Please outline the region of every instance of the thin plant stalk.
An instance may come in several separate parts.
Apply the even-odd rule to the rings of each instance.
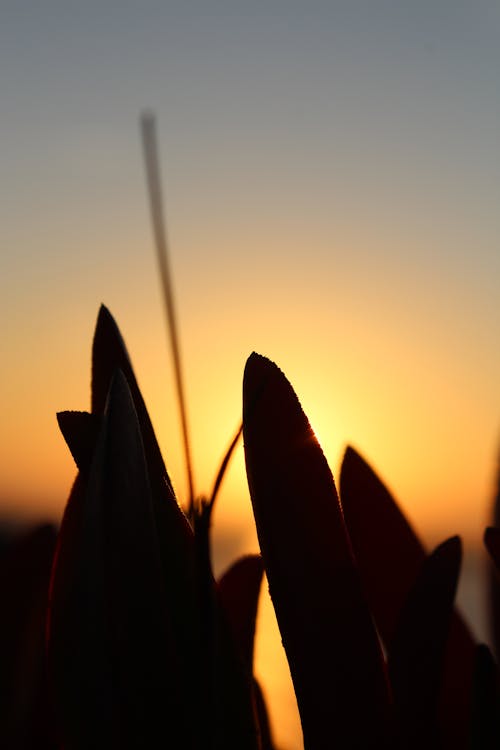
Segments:
[[[221,463],[214,485],[209,502],[210,509],[212,510],[221,484],[226,472],[230,460],[243,430],[243,424],[241,423],[232,440]]]
[[[172,283],[169,262],[169,249],[164,217],[157,142],[156,131],[156,123],[154,115],[148,112],[143,114],[141,118],[141,128],[146,174],[154,236],[168,327],[170,343],[174,367],[176,386],[181,422],[188,486],[188,495],[187,516],[192,523],[195,512],[195,498],[191,452],[182,370]]]
[[[202,497],[199,499],[193,520],[193,526],[199,555],[199,559],[203,561],[202,566],[212,575],[211,555],[210,544],[210,530],[212,514],[221,484],[226,473],[228,465],[243,430],[243,424],[241,423],[230,444],[224,456],[217,474],[212,492],[210,498]]]

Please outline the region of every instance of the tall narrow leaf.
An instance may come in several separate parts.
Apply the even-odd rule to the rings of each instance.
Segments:
[[[426,559],[401,611],[395,635],[391,643],[389,655],[389,671],[401,735],[406,748],[441,748],[442,744],[438,723],[438,700],[442,681],[446,642],[448,637],[461,561],[461,545],[459,537],[453,537],[437,547]]]
[[[258,750],[258,731],[253,703],[252,674],[238,641],[238,635],[223,604],[220,594],[212,576],[209,548],[209,525],[211,504],[202,501],[201,511],[195,513],[195,537],[197,558],[198,587],[201,622],[201,658],[204,699],[200,705],[200,719],[204,725],[207,744],[219,750],[231,750],[236,747],[246,750]]]
[[[500,548],[500,543],[494,539],[495,532],[488,529],[486,533],[485,541],[494,563],[489,569],[489,595],[488,602],[490,633],[495,656],[498,661],[500,658],[500,555],[497,553]],[[500,461],[497,470],[495,498],[494,496],[492,511],[492,526],[500,530]]]
[[[150,488],[139,425],[126,379],[118,372],[112,382],[90,468],[77,481],[62,532],[53,580],[49,633],[49,652],[57,698],[62,718],[65,743],[69,748],[119,746],[125,748],[138,748],[154,743],[163,733],[180,746],[193,747],[187,714],[189,707],[180,701],[179,688],[181,670],[178,651],[169,622]]]
[[[176,639],[180,650],[186,657],[186,672],[183,690],[186,702],[192,702],[199,683],[198,661],[199,657],[200,623],[193,533],[185,516],[178,504],[162,457],[145,403],[139,388],[123,338],[113,316],[103,304],[99,311],[92,347],[92,412],[97,415],[103,412],[112,377],[118,368],[122,371],[131,393],[140,428],[149,480],[165,587],[168,599],[175,603],[171,612]]]
[[[218,582],[219,597],[226,613],[234,636],[246,664],[252,670],[256,621],[258,601],[263,573],[263,565],[261,557],[257,555],[248,555],[236,561],[224,574]]]
[[[88,747],[105,748],[112,747],[120,741],[117,725],[118,708],[113,679],[107,625],[102,557],[102,526],[99,509],[87,499],[87,479],[81,472],[76,478],[66,507],[58,540],[51,582],[49,612],[47,629],[49,674],[60,735],[65,747],[71,750],[83,750]]]
[[[105,306],[101,305],[98,316],[94,336],[92,350],[91,405],[91,411],[95,414],[103,414],[112,377],[118,368],[122,371],[128,383],[133,399],[149,461],[167,483],[173,495],[173,491],[154,432],[149,415],[137,382],[127,350],[119,329],[111,313]]]
[[[93,414],[65,412],[58,415],[60,425],[86,485],[96,472],[94,455],[103,439],[99,431],[109,433],[109,422],[119,425],[112,448],[107,447],[100,459],[101,470],[107,476],[112,471],[115,482],[112,486],[114,514],[102,511],[99,521],[105,530],[106,545],[101,543],[100,557],[104,559],[106,570],[114,569],[114,585],[104,590],[108,621],[104,622],[113,635],[113,646],[121,644],[119,656],[114,655],[112,677],[116,680],[116,666],[127,662],[132,667],[136,656],[137,683],[154,687],[153,680],[140,679],[141,649],[135,648],[127,633],[140,632],[142,624],[136,614],[119,617],[124,608],[131,605],[117,575],[120,569],[139,586],[143,579],[143,590],[136,592],[138,602],[143,596],[145,615],[150,602],[164,603],[168,628],[165,642],[171,664],[167,670],[167,686],[175,678],[175,705],[179,705],[178,724],[186,711],[198,720],[187,722],[191,737],[182,737],[182,747],[212,745],[222,750],[236,746],[256,750],[257,735],[252,705],[251,676],[238,656],[218,601],[208,557],[208,530],[204,537],[207,549],[201,561],[192,531],[174,496],[150,421],[121,336],[114,320],[105,308],[101,308],[93,345]],[[121,530],[116,539],[126,539],[125,529],[137,528],[136,550],[148,560],[155,553],[161,563],[159,571],[152,575],[134,560],[129,562],[124,544],[110,544],[112,525]],[[63,539],[71,539],[80,527],[81,504],[70,502],[63,525]],[[71,562],[73,544],[61,544],[58,556]],[[61,560],[58,570],[59,591],[66,578]],[[138,486],[131,487],[130,469],[139,467],[141,471],[132,473]],[[126,369],[123,375],[113,376],[113,366]],[[130,627],[125,629],[117,625],[119,619],[129,622]],[[150,721],[143,731],[154,732],[154,723]],[[149,540],[137,534],[141,529],[149,534]],[[128,741],[133,741],[133,730],[126,731]],[[113,384],[105,401],[102,393]],[[134,520],[127,511],[140,514]],[[117,682],[123,690],[123,674]],[[132,709],[127,715],[130,723],[134,714]],[[98,438],[95,450],[92,443],[97,433]],[[114,697],[116,692],[112,683],[110,689]],[[121,492],[116,489],[124,481]],[[118,431],[123,439],[117,442]],[[64,601],[64,595],[54,598]],[[133,450],[130,456],[126,445]]]
[[[388,691],[379,643],[364,599],[330,470],[291,386],[275,364],[254,353],[246,363],[243,390],[244,443],[248,478],[259,539],[272,597],[298,700],[306,749],[331,748],[390,747],[392,742]]]
[[[232,633],[250,675],[253,675],[253,662],[257,609],[263,573],[263,567],[262,558],[257,555],[248,555],[237,560],[224,574],[219,580],[218,585],[219,598],[228,618]],[[253,678],[253,691],[255,710],[258,722],[262,750],[274,750],[274,743],[265,699],[259,683]]]
[[[390,493],[371,468],[353,448],[348,448],[343,459],[340,480],[340,495],[344,514],[368,601],[380,633],[386,645],[390,649],[402,607],[425,559],[425,552],[423,546]],[[464,747],[468,727],[475,645],[469,630],[456,609],[452,617],[446,652],[443,685],[440,698],[440,720],[449,746],[456,748]]]

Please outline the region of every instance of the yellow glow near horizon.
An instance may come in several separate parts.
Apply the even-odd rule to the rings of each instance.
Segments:
[[[201,494],[210,492],[219,463],[241,416],[241,385],[245,358],[254,348],[274,359],[289,378],[320,441],[336,480],[345,444],[353,443],[388,483],[420,529],[428,529],[431,537],[458,530],[477,543],[491,497],[495,466],[495,436],[482,427],[491,416],[480,392],[467,390],[468,370],[448,376],[445,362],[433,361],[434,352],[378,331],[373,334],[359,320],[340,326],[335,316],[315,320],[321,311],[294,310],[283,296],[277,323],[269,320],[269,305],[240,309],[219,318],[208,311],[205,317],[190,316],[184,326],[184,361],[197,490]],[[4,393],[12,394],[2,401],[4,432],[1,449],[1,489],[4,505],[13,499],[11,511],[27,502],[36,511],[60,515],[75,470],[59,431],[54,417],[57,410],[89,408],[90,346],[97,305],[90,320],[76,319],[49,318],[51,351],[44,351],[38,330],[29,319],[19,324],[17,339],[8,343],[15,356],[6,356],[3,373]],[[124,322],[117,314],[169,468],[182,499],[186,493],[177,407],[161,318],[146,337],[139,321],[129,314]],[[247,516],[248,494],[245,480],[243,455],[240,449],[225,481],[226,511],[230,517]],[[479,438],[471,440],[471,425]]]

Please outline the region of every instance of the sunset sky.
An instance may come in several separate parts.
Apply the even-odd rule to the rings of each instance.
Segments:
[[[76,469],[56,425],[56,410],[89,408],[91,338],[100,302],[110,307],[122,330],[180,499],[185,498],[185,480],[173,378],[147,204],[138,121],[144,107],[157,113],[165,197],[198,493],[209,493],[221,456],[240,420],[242,370],[253,349],[276,361],[292,382],[321,442],[336,478],[345,444],[353,444],[382,475],[429,544],[457,532],[471,545],[479,542],[492,499],[500,434],[500,89],[500,6],[497,0],[372,1],[138,2],[3,1],[0,12],[0,312],[1,316],[0,505],[5,514],[60,517]],[[244,541],[250,513],[241,448],[228,478],[215,521]]]

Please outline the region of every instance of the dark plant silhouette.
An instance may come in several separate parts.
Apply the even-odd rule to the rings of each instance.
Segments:
[[[243,381],[243,431],[247,477],[262,556],[244,556],[216,582],[212,573],[210,543],[211,514],[224,472],[242,429],[236,433],[224,458],[208,500],[195,498],[176,328],[163,219],[153,119],[145,117],[143,131],[153,221],[166,306],[182,423],[189,489],[186,513],[178,504],[121,334],[109,311],[101,306],[92,345],[91,412],[61,412],[57,420],[78,469],[59,530],[42,525],[0,549],[0,626],[0,747],[15,750],[136,750],[159,747],[187,750],[276,750],[263,692],[253,673],[255,627],[261,578],[266,573],[299,707],[306,750],[416,749],[487,750],[500,747],[498,671],[488,647],[477,645],[453,603],[461,564],[461,542],[453,536],[428,554],[384,485],[355,449],[347,448],[341,467],[339,495],[324,455],[290,384],[274,362],[254,353],[247,360]],[[492,527],[485,532],[485,543],[497,572],[500,568],[499,498]],[[492,576],[491,596],[495,646],[500,642],[500,583]]]
[[[453,604],[461,558],[460,540],[454,536],[427,555],[390,494],[362,457],[348,447],[340,471],[340,500],[328,465],[290,384],[274,363],[254,353],[247,362],[243,384],[243,429],[248,480],[262,555],[242,558],[217,582],[211,572],[209,534],[211,503],[200,503],[191,526],[176,500],[123,340],[109,311],[101,307],[92,348],[92,412],[62,412],[57,419],[79,470],[56,538],[52,527],[41,527],[3,551],[0,568],[4,659],[1,672],[2,748],[140,748],[158,746],[181,748],[275,748],[262,692],[253,675],[253,646],[260,581],[265,570],[296,692],[306,748],[487,748],[499,746],[497,668],[486,645],[477,646]],[[484,538],[496,567],[500,561],[500,529],[490,528]]]

